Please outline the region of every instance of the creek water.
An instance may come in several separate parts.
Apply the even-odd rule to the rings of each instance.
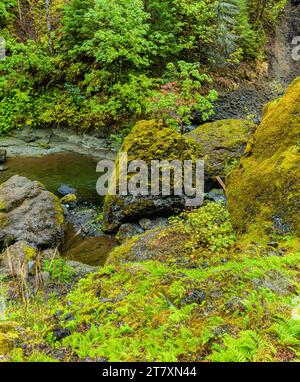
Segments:
[[[60,197],[58,190],[61,185],[66,185],[76,190],[79,202],[100,213],[102,210],[104,198],[98,195],[96,191],[96,182],[100,175],[96,170],[97,162],[93,159],[82,155],[71,153],[60,153],[39,157],[21,157],[9,158],[5,164],[8,168],[8,170],[0,172],[0,183],[4,182],[14,175],[24,176],[31,180],[35,180],[39,181],[45,185],[46,189]],[[71,260],[78,261],[90,265],[103,265],[111,249],[117,245],[116,239],[103,235],[96,237],[85,237],[76,234],[68,223],[66,231],[66,239],[61,251],[63,256]]]
[[[96,206],[101,207],[103,203],[103,199],[96,193],[96,183],[99,176],[96,172],[96,168],[97,162],[90,158],[82,155],[71,153],[58,153],[40,157],[21,157],[9,158],[5,164],[9,169],[0,173],[0,181],[1,183],[7,180],[12,176],[17,174],[28,178],[32,180],[37,180],[44,184],[46,189],[58,195],[58,188],[63,184],[67,185],[76,190],[76,195],[82,200],[90,202]]]

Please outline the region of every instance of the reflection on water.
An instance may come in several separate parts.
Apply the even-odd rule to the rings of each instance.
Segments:
[[[87,237],[83,238],[80,233],[76,234],[70,225],[67,226],[66,234],[65,243],[61,250],[62,256],[70,260],[81,262],[93,266],[103,266],[111,250],[118,245],[117,241],[113,238],[105,235],[98,237]]]
[[[0,173],[0,183],[4,182],[12,176],[17,174],[28,178],[32,180],[37,180],[43,183],[48,190],[56,194],[59,187],[64,184],[76,189],[78,198],[83,200],[88,201],[99,206],[103,203],[103,198],[96,194],[96,183],[99,176],[96,172],[96,168],[97,162],[90,158],[78,154],[70,153],[59,153],[41,157],[29,157],[9,158],[5,164],[10,168],[6,171]]]

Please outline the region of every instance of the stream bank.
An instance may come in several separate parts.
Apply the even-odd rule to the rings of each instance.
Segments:
[[[72,132],[60,129],[53,130],[33,130],[25,129],[20,131],[12,131],[8,136],[0,138],[0,149],[7,151],[7,158],[0,172],[0,183],[3,183],[15,175],[19,175],[34,181],[39,181],[52,193],[60,199],[66,194],[71,193],[76,194],[76,204],[64,204],[65,230],[65,239],[61,249],[62,256],[69,260],[81,262],[85,264],[94,266],[103,265],[110,250],[117,245],[117,241],[111,236],[102,233],[100,220],[104,199],[96,193],[96,183],[100,174],[96,172],[97,162],[102,159],[109,159],[114,160],[116,153],[108,140],[86,135],[78,135]]]

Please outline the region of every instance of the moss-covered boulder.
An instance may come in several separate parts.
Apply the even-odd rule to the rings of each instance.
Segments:
[[[227,119],[205,124],[186,134],[186,136],[199,144],[199,155],[205,159],[205,175],[207,188],[209,188],[216,183],[216,176],[225,177],[229,169],[234,166],[244,153],[247,143],[257,126],[253,123],[249,121],[243,120]]]
[[[48,247],[54,247],[62,241],[64,234],[64,219],[63,210],[58,198],[53,194],[47,191],[41,183],[29,180],[29,179],[17,175],[12,177],[0,186],[0,244],[8,245],[20,241],[25,241],[29,243],[33,243],[39,247],[45,248]]]
[[[131,132],[126,138],[119,152],[126,152],[128,156],[128,162],[136,160],[143,160],[151,169],[151,160],[179,160],[183,162],[185,160],[194,160],[198,159],[198,150],[197,145],[184,136],[180,134],[174,129],[168,126],[161,121],[154,120],[138,122]],[[140,218],[156,216],[168,216],[185,207],[185,196],[145,196],[137,195],[119,196],[117,186],[117,196],[108,194],[105,199],[103,229],[107,232],[111,232],[115,231],[123,224],[127,222],[138,222]],[[116,161],[116,182],[118,187],[119,177],[118,178],[120,154]],[[128,174],[128,179],[135,174]],[[171,195],[172,191],[173,186],[171,186]]]
[[[300,231],[300,77],[291,84],[283,98],[275,101],[265,107],[263,120],[247,147],[246,152],[239,165],[230,175],[227,182],[227,191],[228,203],[234,226],[240,233],[255,236],[259,239],[275,234],[287,234],[294,231],[299,237]]]

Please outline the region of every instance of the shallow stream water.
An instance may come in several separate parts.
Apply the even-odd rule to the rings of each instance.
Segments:
[[[58,195],[58,188],[63,184],[67,185],[76,190],[76,195],[82,200],[90,202],[101,207],[103,203],[103,199],[96,193],[96,183],[99,176],[96,172],[96,168],[97,162],[90,158],[82,155],[71,153],[61,153],[38,157],[23,157],[9,158],[5,164],[9,169],[0,173],[0,183],[4,182],[12,176],[17,174],[28,178],[32,180],[37,180],[44,184],[46,189]]]

